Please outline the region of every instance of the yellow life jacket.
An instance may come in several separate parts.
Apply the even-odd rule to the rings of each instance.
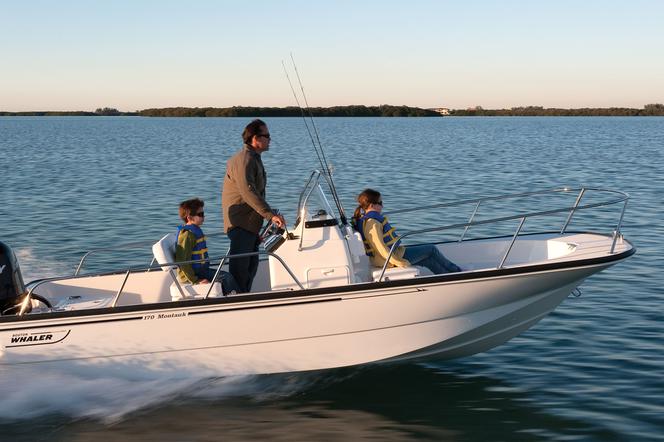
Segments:
[[[371,257],[374,256],[374,252],[369,242],[365,236],[363,228],[366,220],[370,218],[380,222],[382,226],[383,240],[389,250],[396,241],[398,247],[400,240],[393,227],[390,225],[387,217],[375,211],[369,211],[356,221],[356,228],[360,233],[362,237],[366,254]]]

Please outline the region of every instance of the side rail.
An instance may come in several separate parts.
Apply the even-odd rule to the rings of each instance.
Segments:
[[[23,316],[31,302],[33,291],[44,283],[66,280],[79,279],[91,277],[115,275],[123,273],[125,275],[118,290],[114,296],[111,306],[111,308],[116,307],[122,293],[131,274],[153,270],[160,269],[169,271],[173,280],[184,299],[187,299],[181,286],[173,270],[180,265],[200,262],[200,260],[192,260],[173,263],[168,263],[152,265],[148,267],[135,268],[131,268],[118,272],[108,272],[102,273],[70,276],[49,278],[39,280],[31,287],[21,305],[18,315]],[[214,281],[218,280],[223,264],[227,259],[236,258],[265,255],[272,257],[279,261],[284,268],[293,279],[300,289],[304,290],[304,287],[282,258],[272,252],[262,251],[239,254],[227,255],[207,261],[214,262],[220,262],[214,277]],[[210,287],[203,299],[208,299],[214,285],[209,283]]]
[[[408,237],[428,233],[454,229],[464,228],[458,241],[461,242],[469,229],[473,226],[493,224],[511,220],[519,220],[519,223],[506,250],[496,268],[499,269],[503,267],[525,223],[528,218],[541,217],[559,213],[569,213],[560,231],[561,235],[565,232],[575,214],[580,211],[623,203],[616,227],[612,234],[612,242],[608,253],[614,254],[617,240],[621,235],[620,231],[629,198],[629,194],[619,191],[596,188],[583,188],[577,189],[563,188],[546,191],[531,192],[450,202],[430,206],[391,211],[390,214],[412,212],[436,208],[451,207],[469,204],[474,204],[474,209],[468,221],[464,223],[459,223],[435,227],[408,232],[400,236],[400,240],[394,243],[390,249],[389,255],[382,268],[378,281],[381,283],[392,255],[401,241]],[[578,192],[575,202],[572,206],[543,211],[516,214],[511,216],[498,217],[479,221],[474,220],[481,204],[488,201],[505,200],[561,192]],[[582,198],[588,191],[603,192],[619,196],[618,197],[595,203],[580,205]]]
[[[81,259],[74,273],[74,276],[78,276],[83,268],[84,264],[90,256],[106,252],[110,252],[122,250],[130,250],[138,248],[143,248],[150,247],[157,241],[151,240],[149,241],[144,241],[121,244],[116,246],[94,249],[85,253]],[[214,232],[210,234],[206,234],[207,237],[213,237],[222,236],[222,232]],[[155,259],[153,257],[149,267],[153,267],[155,263]],[[152,269],[148,269],[148,271],[160,268],[157,266]]]

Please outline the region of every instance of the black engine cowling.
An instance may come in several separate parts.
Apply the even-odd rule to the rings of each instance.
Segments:
[[[4,243],[0,242],[0,314],[12,313],[16,313],[26,291],[25,285],[23,280],[18,261],[12,249]]]

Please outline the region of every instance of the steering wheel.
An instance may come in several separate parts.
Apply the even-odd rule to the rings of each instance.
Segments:
[[[52,309],[52,305],[49,300],[45,298],[38,294],[32,293],[29,300],[36,300],[44,304],[47,308]],[[6,309],[0,313],[2,315],[12,314],[13,311],[19,312],[22,305],[26,298],[21,298],[21,302],[18,303]],[[25,313],[29,313],[32,309],[32,305],[30,301],[26,310]]]
[[[272,222],[269,222],[263,230],[259,235],[260,241],[262,242],[267,238],[273,235],[282,235],[285,230],[279,227],[276,223]]]

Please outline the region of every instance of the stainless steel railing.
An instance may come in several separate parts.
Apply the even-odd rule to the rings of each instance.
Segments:
[[[584,210],[623,203],[618,222],[613,232],[611,245],[609,253],[614,254],[617,240],[621,235],[620,231],[629,198],[628,193],[607,189],[583,187],[585,188],[562,188],[543,191],[528,192],[455,201],[451,202],[410,208],[388,212],[388,214],[405,213],[442,208],[455,207],[474,204],[474,209],[468,221],[464,223],[458,223],[417,230],[407,232],[400,236],[400,240],[413,236],[428,233],[461,228],[465,228],[457,241],[462,241],[470,228],[474,226],[493,224],[518,219],[519,223],[506,250],[497,266],[498,270],[503,267],[527,219],[537,217],[541,217],[561,213],[569,212],[569,213],[559,233],[564,234],[574,215],[578,212]],[[578,192],[575,202],[572,206],[542,211],[529,212],[477,221],[475,219],[481,205],[485,204],[490,201],[495,201],[521,198],[554,193],[570,193]],[[619,197],[594,203],[579,205],[583,197],[588,191],[617,195]],[[379,276],[378,282],[382,281],[390,259],[400,242],[399,240],[393,244]]]
[[[130,250],[138,248],[149,248],[156,242],[153,240],[147,240],[149,241],[144,241],[120,244],[116,246],[93,249],[85,253],[80,260],[74,273],[74,276],[79,275],[85,263],[90,256],[104,252],[108,252],[124,250]],[[215,237],[224,235],[220,232],[215,232],[210,234],[206,234],[206,237]],[[154,265],[155,261],[154,256],[150,262],[150,266]]]
[[[388,212],[389,215],[444,208],[457,207],[465,205],[475,205],[467,222],[457,223],[410,231],[400,236],[401,240],[413,236],[434,232],[464,228],[458,240],[462,242],[471,227],[493,224],[513,220],[519,220],[519,224],[513,234],[509,244],[497,265],[498,270],[504,266],[525,224],[528,219],[562,213],[569,213],[559,233],[564,234],[573,218],[578,212],[600,207],[623,203],[619,219],[613,234],[609,253],[614,254],[617,240],[621,235],[620,231],[629,198],[628,194],[620,191],[586,187],[582,188],[561,188],[543,191],[528,192],[461,200],[431,205],[403,209]],[[549,210],[529,212],[475,221],[480,209],[490,202],[560,193],[572,193],[576,193],[576,199],[573,205]],[[91,255],[98,252],[136,248],[153,244],[147,241],[138,243],[125,244],[114,247],[96,249],[88,252],[83,256],[73,276],[50,278],[37,281],[30,289],[21,307],[19,315],[23,314],[29,304],[34,289],[46,282],[95,276],[102,276],[120,273],[114,272],[78,275],[86,259]],[[215,276],[216,280],[226,259],[259,255],[269,255],[279,261],[300,288],[305,289],[287,264],[277,255],[271,252],[261,251],[234,255],[227,254],[209,261],[220,262]],[[144,271],[174,267],[197,261],[192,261],[151,265],[146,268],[131,268],[124,270],[125,276],[114,298],[112,306],[116,305],[131,274]],[[306,202],[317,183],[320,173],[314,170],[300,196],[298,210],[305,206]],[[588,192],[606,193],[617,197],[598,202],[581,205],[581,201]],[[390,259],[396,249],[397,242],[391,246],[388,258],[382,268],[378,281],[382,281]],[[175,282],[182,294],[182,289],[174,276]],[[205,297],[209,296],[212,289],[212,284]],[[305,219],[299,219],[303,227]],[[214,233],[208,236],[218,235]]]
[[[37,288],[45,283],[94,277],[115,275],[124,273],[125,275],[118,290],[115,295],[111,304],[111,308],[116,307],[122,293],[131,274],[147,272],[151,270],[160,269],[168,271],[175,284],[183,297],[183,301],[187,298],[173,270],[180,265],[202,261],[200,260],[192,260],[178,262],[158,264],[147,267],[130,268],[121,271],[105,272],[81,275],[67,276],[48,278],[42,279],[32,283],[30,288],[21,305],[18,315],[22,317],[31,301],[33,292]],[[222,268],[223,263],[228,259],[235,258],[240,258],[252,256],[266,255],[275,258],[284,268],[301,290],[305,288],[282,258],[271,252],[265,251],[258,251],[231,255],[227,254],[221,257],[214,258],[207,260],[213,263],[219,262],[214,278],[206,294],[203,299],[207,299],[213,288],[213,283],[217,280]],[[116,248],[109,248],[113,250]]]

